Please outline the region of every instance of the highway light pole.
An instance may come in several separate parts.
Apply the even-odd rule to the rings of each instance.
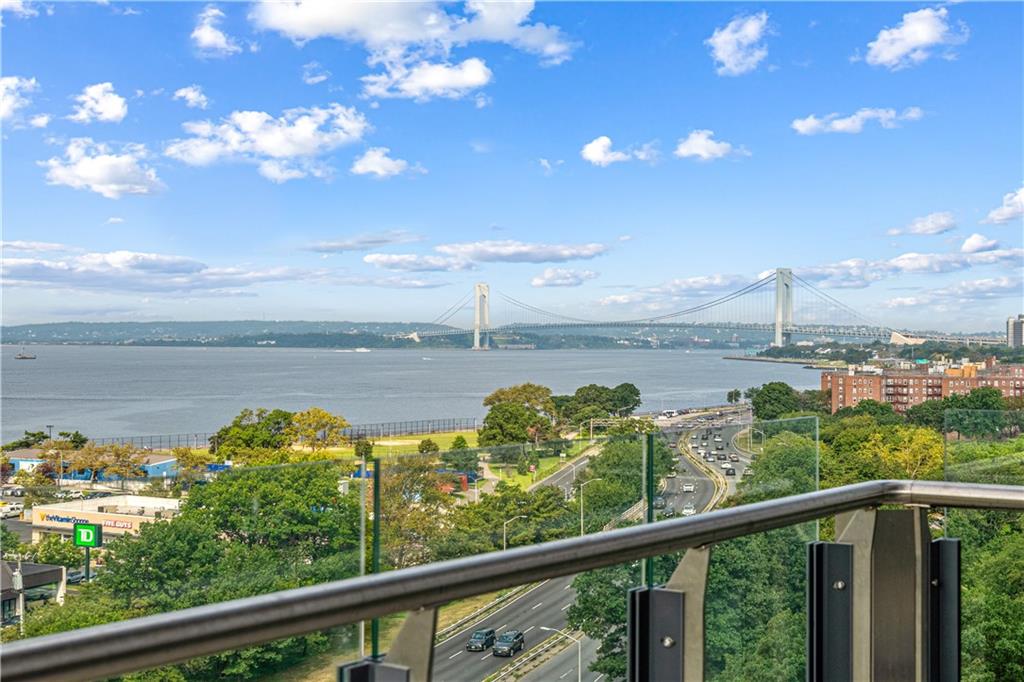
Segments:
[[[582,678],[582,638],[575,638],[561,630],[544,626],[540,626],[541,630],[557,633],[576,643],[578,653],[577,676],[578,682],[581,682]]]
[[[503,523],[503,551],[507,549],[507,528],[508,524],[515,520],[524,518],[528,517],[525,515],[519,515],[506,520]]]
[[[584,482],[580,485],[579,490],[580,521],[580,534],[582,537],[585,533],[584,526],[584,505],[583,489],[585,485],[593,482],[603,480],[600,478],[594,478]]]

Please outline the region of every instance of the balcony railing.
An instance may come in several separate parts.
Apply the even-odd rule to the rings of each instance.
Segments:
[[[808,679],[848,680],[883,679],[957,679],[959,674],[959,595],[957,541],[940,540],[930,547],[928,507],[1024,510],[1024,487],[920,481],[874,481],[744,505],[693,516],[262,595],[9,643],[2,650],[3,679],[8,682],[100,679],[401,612],[411,613],[384,660],[355,664],[342,673],[342,679],[372,679],[373,669],[387,669],[388,679],[431,680],[436,608],[448,602],[513,586],[686,550],[678,570],[664,587],[637,588],[630,596],[629,679],[703,679],[701,648],[704,636],[702,609],[708,547],[730,539],[836,515],[836,543],[810,543],[808,573]],[[903,509],[878,509],[883,505],[901,505]]]

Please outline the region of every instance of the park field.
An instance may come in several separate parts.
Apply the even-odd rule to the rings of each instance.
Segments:
[[[460,435],[466,440],[469,447],[473,448],[477,446],[477,432],[471,430],[400,436],[388,436],[377,439],[370,439],[374,444],[374,455],[379,456],[410,454],[417,454],[419,443],[425,439],[429,439],[435,442],[441,451],[450,450],[452,442]],[[346,445],[335,448],[329,448],[324,452],[331,457],[354,457],[354,445]]]

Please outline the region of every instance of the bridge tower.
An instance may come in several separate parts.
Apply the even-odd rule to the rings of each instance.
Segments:
[[[775,326],[774,341],[773,345],[778,346],[788,345],[791,341],[791,334],[783,330],[793,323],[793,277],[791,269],[785,268],[777,268],[776,273]]]
[[[487,333],[490,326],[489,307],[489,285],[486,283],[476,283],[474,286],[474,319],[473,350],[487,350],[489,345],[489,336],[485,336],[481,346],[481,332]]]

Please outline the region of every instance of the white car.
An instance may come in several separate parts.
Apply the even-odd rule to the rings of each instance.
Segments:
[[[720,435],[716,435],[714,438],[714,442],[718,443],[723,441],[721,440],[723,440],[721,436]]]
[[[707,451],[703,448],[698,448],[697,453],[698,455],[704,457],[707,453]]]
[[[733,468],[733,464],[727,461],[721,464],[721,468],[724,470],[725,469],[729,469]]]
[[[671,470],[666,474],[667,478],[675,478],[677,475],[677,471],[675,470]]]
[[[691,493],[695,492],[695,484],[691,483],[684,483],[682,489],[683,493]]]
[[[0,509],[0,518],[13,518],[18,517],[23,513],[24,509],[23,504],[19,502],[13,502],[5,505]]]
[[[683,516],[690,516],[696,514],[695,506],[691,504],[687,504],[682,508],[681,512]]]

